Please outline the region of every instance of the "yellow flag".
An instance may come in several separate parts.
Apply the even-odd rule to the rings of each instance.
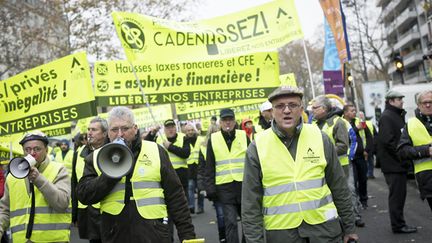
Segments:
[[[133,62],[145,60],[157,62],[163,60],[203,60],[242,55],[246,53],[264,51],[278,48],[293,40],[300,39],[303,35],[295,7],[294,0],[276,0],[271,2],[228,15],[194,22],[176,22],[133,13],[117,12],[112,13],[116,30],[129,61]]]
[[[67,56],[49,63],[37,67],[19,74],[1,82],[0,87],[0,136],[16,133],[20,133],[49,126],[63,123],[81,118],[90,116],[95,114],[94,97],[89,68],[85,53],[82,52]]]

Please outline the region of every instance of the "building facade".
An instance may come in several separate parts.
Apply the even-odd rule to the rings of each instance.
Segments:
[[[432,10],[427,0],[377,0],[376,2],[378,7],[381,8],[381,20],[384,26],[384,35],[386,38],[387,48],[382,52],[390,64],[388,69],[388,73],[392,79],[394,84],[411,84],[427,82],[432,80],[432,76],[430,71],[431,61],[426,59],[432,51],[432,41],[430,37],[431,29],[431,22],[430,18]],[[396,66],[392,64],[398,56],[402,59],[404,65],[403,72],[397,71]]]

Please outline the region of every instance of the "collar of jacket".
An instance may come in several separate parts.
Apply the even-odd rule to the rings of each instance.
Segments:
[[[276,135],[282,139],[287,139],[288,137],[286,133],[278,128],[278,127],[275,120],[273,118],[272,122],[271,127],[273,131]],[[296,126],[295,135],[296,136],[298,136],[299,135],[301,130],[303,126],[303,119],[304,118],[300,117],[300,121],[298,125]]]
[[[41,174],[44,171],[50,161],[48,154],[43,162],[42,160],[42,163],[38,166],[37,167],[38,170]]]
[[[417,107],[415,111],[415,116],[425,125],[431,135],[432,132],[432,116],[423,115]]]
[[[403,117],[404,115],[405,117],[406,112],[405,110],[394,106],[390,104],[386,104],[385,108],[387,111],[387,109],[398,114],[399,115]]]
[[[168,138],[167,139],[169,142],[174,143],[176,140],[178,136],[178,133],[176,133],[174,137]]]

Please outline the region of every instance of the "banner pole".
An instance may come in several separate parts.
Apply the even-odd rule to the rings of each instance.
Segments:
[[[310,64],[307,50],[304,38],[303,37],[302,41],[305,54],[306,58],[307,66],[308,67],[309,79],[312,91],[312,97],[314,100],[315,96],[315,93],[314,86],[312,78],[312,74]]]
[[[149,109],[149,112],[154,123],[155,124],[157,124],[156,120],[154,116],[150,105],[148,99],[146,99],[146,94],[145,96],[144,90],[140,81],[139,80],[133,65],[131,61],[128,61],[130,65],[133,72],[134,76],[136,80],[139,85],[140,91],[142,95],[143,99],[145,102],[146,107]],[[160,128],[157,133],[158,133],[161,138],[161,139],[165,141],[164,136],[162,136],[162,131],[161,133]]]

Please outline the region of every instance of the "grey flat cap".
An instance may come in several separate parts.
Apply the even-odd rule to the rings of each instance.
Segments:
[[[406,96],[401,93],[397,91],[393,90],[390,90],[386,93],[385,98],[386,100],[394,98],[402,98]]]
[[[282,96],[299,96],[301,99],[303,96],[303,91],[300,89],[296,87],[290,86],[281,86],[276,89],[268,96],[268,100],[271,102],[275,99]]]

